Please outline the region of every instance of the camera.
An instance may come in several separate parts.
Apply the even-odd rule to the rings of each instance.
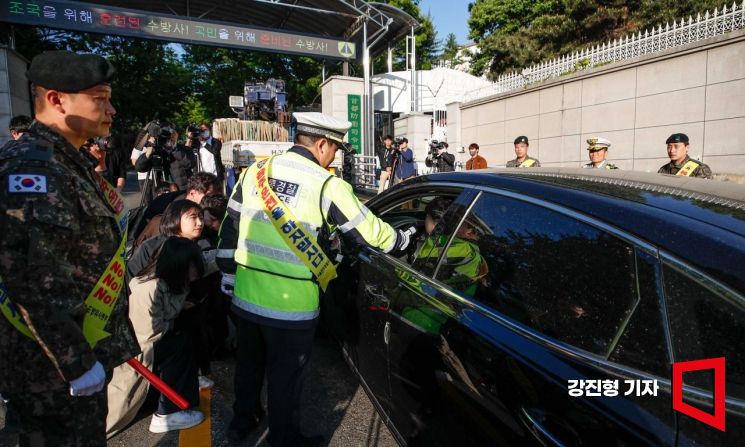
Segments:
[[[172,124],[165,122],[162,123],[158,120],[154,120],[145,125],[145,140],[142,144],[143,148],[149,147],[153,148],[151,159],[152,167],[162,169],[163,165],[168,162],[169,154],[173,151],[174,147],[171,140],[175,130]]]
[[[200,148],[200,141],[199,139],[202,133],[202,132],[196,125],[192,124],[187,127],[187,139],[190,143],[190,149],[197,152]]]
[[[92,144],[93,144],[97,145],[100,150],[104,151],[108,151],[111,147],[111,140],[110,136],[105,136],[101,137],[96,137],[92,139]]]
[[[429,144],[429,155],[431,158],[435,158],[439,157],[439,151],[445,147],[443,142],[441,142],[437,140],[431,140]]]

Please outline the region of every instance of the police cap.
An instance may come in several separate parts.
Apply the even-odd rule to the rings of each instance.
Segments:
[[[527,137],[525,136],[518,136],[514,141],[514,145],[516,145],[522,143],[529,145],[529,141]]]
[[[688,144],[689,142],[689,138],[686,134],[680,133],[674,133],[666,140],[666,144],[677,143],[683,143]]]
[[[351,126],[350,122],[345,120],[341,120],[325,114],[317,112],[299,112],[293,114],[294,125],[298,134],[325,138],[339,144],[342,149],[347,150],[349,149],[343,139],[345,135]]]
[[[102,57],[94,54],[80,54],[68,51],[46,51],[34,57],[26,74],[27,79],[34,84],[48,89],[71,93],[78,92],[103,83],[108,83],[114,76],[115,70],[109,61]]]
[[[609,149],[612,143],[608,139],[600,137],[594,137],[586,140],[588,145],[587,151],[595,151],[605,149]]]

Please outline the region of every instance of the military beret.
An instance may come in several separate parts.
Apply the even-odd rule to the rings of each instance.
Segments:
[[[680,133],[674,133],[676,134],[672,134],[666,141],[666,144],[677,143],[683,143],[688,144],[689,142],[689,138],[686,134]]]
[[[527,137],[525,136],[519,136],[514,140],[514,144],[516,145],[522,143],[529,145],[529,141]]]
[[[594,137],[586,140],[588,145],[587,151],[591,151],[605,149],[609,149],[612,143],[608,139],[600,137]]]
[[[34,84],[49,89],[72,93],[81,91],[99,84],[108,83],[115,74],[115,70],[109,61],[102,57],[94,54],[81,54],[68,51],[46,51],[34,57],[26,74],[27,79]]]
[[[350,122],[345,120],[341,120],[325,114],[317,112],[299,112],[293,114],[294,125],[298,134],[302,134],[326,138],[339,144],[343,150],[349,150],[343,139],[345,135],[351,126]]]

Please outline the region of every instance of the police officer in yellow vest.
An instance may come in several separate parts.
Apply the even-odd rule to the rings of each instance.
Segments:
[[[688,156],[689,144],[689,139],[687,135],[682,133],[677,133],[671,135],[666,141],[668,157],[672,160],[660,168],[658,173],[680,176],[701,177],[711,179],[713,176],[712,172],[708,165],[693,159]]]
[[[223,291],[232,295],[232,307],[237,328],[238,356],[235,374],[235,391],[234,416],[227,435],[234,443],[243,440],[258,424],[263,412],[258,403],[265,371],[268,379],[268,441],[272,446],[319,445],[323,440],[322,436],[302,436],[299,431],[298,410],[305,368],[308,362],[315,328],[319,315],[319,294],[335,276],[335,268],[325,247],[331,233],[339,232],[347,242],[374,246],[386,252],[405,249],[415,229],[395,230],[368,211],[355,196],[350,185],[327,171],[338,149],[347,149],[342,140],[351,124],[320,113],[296,113],[292,119],[296,130],[295,145],[285,153],[256,163],[244,171],[234,189],[220,233],[218,263],[223,273]]]

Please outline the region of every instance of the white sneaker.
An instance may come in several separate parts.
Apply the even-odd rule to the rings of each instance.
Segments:
[[[186,410],[166,415],[153,414],[149,428],[149,431],[153,433],[163,433],[171,431],[189,428],[198,425],[204,420],[204,416],[202,412],[197,410]]]
[[[199,389],[211,389],[214,385],[214,381],[205,376],[200,376],[198,377],[199,385]]]

